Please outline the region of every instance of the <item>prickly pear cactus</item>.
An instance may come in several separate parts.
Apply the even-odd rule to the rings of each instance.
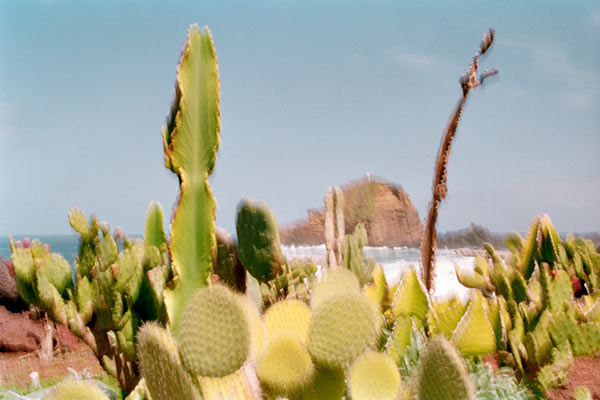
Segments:
[[[340,268],[336,269],[329,269],[324,271],[324,275],[321,280],[317,283],[313,289],[311,299],[311,308],[314,310],[324,301],[333,295],[349,293],[359,294],[361,293],[360,284],[355,274],[344,268]]]
[[[322,302],[314,309],[308,336],[308,348],[314,360],[321,365],[337,368],[347,367],[353,360],[365,350],[374,346],[378,338],[380,325],[379,315],[371,303],[361,295],[349,293],[333,295]]]
[[[276,276],[282,269],[283,259],[277,223],[272,212],[266,204],[247,198],[243,198],[238,205],[236,228],[238,240],[238,255],[245,269],[258,280],[264,282]]]
[[[163,328],[155,323],[146,323],[140,329],[137,336],[137,343],[141,374],[145,379],[147,388],[153,399],[181,399],[200,400],[201,398],[190,375],[186,372],[181,363],[177,347],[171,335]]]
[[[403,275],[402,279],[395,292],[391,307],[393,316],[397,317],[400,315],[413,315],[422,320],[426,317],[429,306],[429,302],[427,294],[424,287],[421,283],[414,269],[408,269]]]
[[[286,396],[290,396],[301,392],[304,387],[310,383],[314,372],[314,366],[310,354],[298,336],[291,333],[281,333],[270,340],[265,349],[258,360],[257,370],[257,374],[264,387],[268,389],[272,394]]]
[[[49,400],[109,400],[109,397],[104,394],[97,386],[83,381],[69,380],[70,381],[65,381],[57,385],[44,399]]]
[[[178,175],[180,186],[179,196],[171,224],[170,247],[171,263],[176,280],[173,289],[165,289],[165,302],[171,329],[175,337],[179,336],[184,308],[187,302],[198,288],[206,286],[213,264],[213,259],[216,253],[215,214],[216,204],[212,194],[208,179],[213,169],[219,145],[220,119],[219,101],[220,97],[220,87],[216,55],[211,34],[208,29],[192,25],[189,29],[177,70],[176,89],[171,111],[163,130],[163,141],[165,166]]]
[[[188,303],[182,323],[179,345],[182,361],[187,370],[194,375],[210,377],[221,377],[232,373],[241,367],[248,356],[251,342],[250,331],[246,314],[239,301],[231,291],[224,286],[217,285],[199,289],[196,294]]]
[[[401,387],[401,379],[395,361],[385,354],[373,351],[367,351],[355,360],[350,370],[348,380],[348,391],[352,400],[369,400],[373,399],[384,400],[397,400]]]
[[[475,399],[474,389],[469,377],[465,363],[452,345],[445,339],[441,337],[437,337],[430,340],[427,344],[421,359],[418,374],[416,378],[416,398],[420,400],[455,400],[460,399],[471,400]]]
[[[311,317],[311,310],[304,302],[294,299],[290,299],[277,302],[267,309],[263,319],[266,332],[269,337],[274,337],[282,333],[289,333],[297,335],[302,343],[306,343]]]

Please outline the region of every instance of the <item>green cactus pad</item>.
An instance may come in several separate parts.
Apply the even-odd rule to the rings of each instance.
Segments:
[[[311,308],[314,310],[325,300],[334,295],[351,293],[352,294],[361,294],[360,284],[356,275],[346,268],[326,269],[322,279],[315,286],[312,291],[311,302]]]
[[[91,235],[87,220],[85,215],[82,210],[76,207],[72,207],[69,211],[68,215],[70,224],[73,229],[80,234],[83,240],[89,240],[93,238]]]
[[[360,294],[337,294],[327,299],[314,310],[309,330],[308,341],[308,348],[315,361],[322,365],[330,367],[345,367],[366,349],[374,345],[377,339],[379,331],[379,317],[371,303]]]
[[[211,34],[207,27],[200,29],[197,25],[190,25],[177,70],[175,95],[167,121],[162,130],[165,167],[177,174],[180,183],[178,201],[171,221],[169,251],[173,272],[176,278],[175,284],[164,291],[165,306],[169,319],[171,332],[178,339],[183,315],[188,300],[193,297],[196,290],[206,286],[213,266],[213,256],[216,251],[215,219],[216,205],[209,183],[209,177],[213,170],[220,141],[220,86],[217,59]]]
[[[400,391],[401,385],[401,379],[395,361],[385,354],[373,351],[367,351],[355,360],[350,370],[348,380],[348,391],[352,400],[396,400]]]
[[[471,273],[463,273],[456,262],[455,265],[455,273],[459,282],[465,287],[470,288],[482,290],[486,290],[487,286],[487,281],[485,276],[475,271]]]
[[[511,286],[513,295],[516,302],[519,303],[523,301],[529,301],[527,282],[519,272],[514,271],[512,279],[512,282]]]
[[[48,280],[46,276],[41,269],[38,269],[35,274],[37,291],[37,296],[39,301],[39,305],[43,310],[47,312],[52,319],[57,322],[64,325],[68,324],[65,308],[65,304],[60,294],[57,290]]]
[[[282,395],[291,395],[300,392],[310,381],[314,372],[314,366],[308,351],[301,341],[299,337],[291,333],[283,333],[271,339],[263,352],[258,359],[257,371],[257,375],[262,384],[273,394]]]
[[[410,269],[405,272],[399,285],[394,295],[391,306],[393,316],[396,318],[400,315],[413,315],[423,321],[426,317],[429,306],[429,300],[425,289],[421,283],[414,269]]]
[[[34,287],[34,283],[36,268],[32,254],[30,249],[26,248],[16,248],[11,237],[10,241],[11,253],[11,258],[14,268],[14,272],[16,285],[19,296],[26,302],[30,304],[35,304],[36,298]]]
[[[61,255],[57,253],[50,253],[48,254],[44,254],[42,258],[42,268],[49,281],[58,291],[62,295],[63,295],[67,287],[72,286],[72,273],[70,265],[66,259]]]
[[[221,377],[232,373],[241,367],[248,356],[250,344],[250,332],[246,314],[239,301],[233,293],[224,286],[218,285],[200,289],[189,302],[185,311],[181,327],[181,333],[179,341],[182,360],[185,367],[193,375],[212,377]]]
[[[554,315],[549,324],[548,331],[553,342],[556,347],[561,343],[569,338],[576,327],[576,323],[575,319],[572,314],[565,311],[562,311]]]
[[[600,323],[585,323],[578,326],[572,333],[569,339],[573,350],[573,354],[577,356],[582,355],[589,355],[594,354],[600,351]]]
[[[470,380],[464,360],[460,356],[452,345],[445,339],[441,337],[437,337],[430,340],[427,344],[421,359],[418,373],[416,377],[416,398],[419,400],[454,400],[463,399],[468,400],[475,399],[474,389]]]
[[[537,247],[537,241],[538,231],[540,224],[540,216],[537,216],[532,222],[527,232],[526,238],[523,242],[523,246],[521,252],[520,258],[521,262],[521,274],[526,278],[524,279],[529,279],[535,268],[535,259]]]
[[[299,398],[301,400],[342,400],[346,390],[345,379],[343,370],[323,367],[317,365],[312,383],[306,388],[304,390]]]
[[[236,228],[238,240],[238,255],[242,264],[250,274],[260,281],[265,281],[273,278],[281,271],[283,259],[277,223],[271,210],[266,204],[247,198],[243,198],[238,205]]]
[[[573,298],[573,290],[571,281],[567,272],[563,270],[559,270],[557,276],[553,278],[549,286],[544,293],[547,302],[547,306],[553,311],[558,311],[562,308],[563,304]]]
[[[93,384],[84,381],[68,380],[69,381],[64,381],[58,384],[44,399],[49,400],[109,400],[109,397],[104,394],[98,387]]]
[[[374,304],[380,309],[383,303],[387,301],[388,291],[388,287],[383,268],[381,265],[376,265],[372,272],[372,276],[373,282],[365,285],[363,291],[366,297]]]
[[[268,309],[264,315],[264,325],[268,337],[274,337],[281,333],[289,332],[298,336],[302,343],[306,344],[311,317],[311,310],[304,302],[293,299],[289,299],[275,303]]]
[[[163,225],[163,211],[160,203],[154,201],[150,203],[147,212],[145,226],[144,240],[146,245],[160,248],[162,244],[167,243],[167,241]]]
[[[465,357],[466,356],[487,354],[496,351],[496,338],[493,328],[489,321],[483,306],[483,297],[479,291],[473,289],[470,303],[464,315],[454,331],[452,337],[452,341]]]
[[[168,332],[156,323],[145,323],[139,330],[137,336],[138,352],[141,374],[145,379],[148,389],[153,399],[183,399],[200,400],[201,398],[194,384],[190,375],[186,372],[181,364],[176,344]]]

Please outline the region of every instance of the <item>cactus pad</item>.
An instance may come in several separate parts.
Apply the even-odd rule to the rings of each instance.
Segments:
[[[236,228],[238,240],[238,255],[242,264],[249,273],[260,281],[265,281],[273,278],[281,271],[283,259],[277,223],[271,210],[266,204],[247,198],[243,198],[238,205]]]
[[[309,353],[298,337],[291,333],[282,333],[271,340],[258,360],[257,373],[258,377],[265,387],[274,394],[283,395],[290,395],[295,393],[299,393],[304,386],[309,383],[314,372],[314,367]]]
[[[200,396],[190,377],[181,364],[177,347],[170,334],[156,323],[146,323],[140,329],[137,335],[138,352],[141,374],[145,379],[148,389],[153,399],[183,399],[200,400]]]
[[[302,343],[306,343],[311,316],[310,308],[303,302],[295,299],[288,299],[273,304],[266,312],[264,316],[264,324],[266,332],[269,337],[273,337],[280,333],[290,332],[289,333],[297,334]]]
[[[394,361],[399,362],[402,355],[407,346],[410,345],[410,334],[413,328],[411,317],[404,315],[397,318],[391,334],[386,345],[386,352]]]
[[[69,381],[64,381],[56,386],[44,399],[49,400],[110,400],[96,385],[82,381],[68,380]]]
[[[437,337],[430,340],[427,344],[419,366],[419,371],[416,377],[416,398],[419,400],[429,400],[434,399],[438,400],[475,399],[474,389],[470,380],[464,360],[460,356],[452,345],[445,339],[441,337]]]
[[[301,400],[342,400],[346,390],[344,372],[340,369],[333,369],[320,366],[316,366],[315,374],[311,385],[305,389],[300,397]]]
[[[353,294],[339,294],[326,299],[313,313],[308,336],[308,347],[311,354],[317,363],[331,367],[345,367],[366,349],[374,345],[377,339],[379,331],[378,315],[368,300],[361,295]]]
[[[356,275],[346,268],[337,268],[333,269],[327,269],[321,281],[316,284],[312,291],[311,302],[311,308],[314,310],[325,300],[333,295],[349,293],[357,294],[361,294],[360,284]]]
[[[200,289],[189,302],[185,311],[181,327],[180,344],[180,351],[183,363],[187,370],[194,375],[217,377],[228,375],[240,368],[248,356],[250,344],[250,333],[246,314],[236,296],[224,286],[218,285]]]
[[[199,382],[202,389],[202,399],[205,400],[259,400],[263,399],[259,382],[254,369],[250,364],[246,363],[239,369],[233,373],[223,377],[198,377]]]
[[[357,358],[350,369],[348,381],[349,394],[352,400],[397,400],[401,385],[401,380],[399,372],[394,360],[385,354],[373,351],[367,351]]]

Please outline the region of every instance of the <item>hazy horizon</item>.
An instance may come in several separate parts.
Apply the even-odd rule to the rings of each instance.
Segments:
[[[269,203],[281,225],[306,217],[307,209],[322,207],[326,186],[340,185],[369,173],[402,185],[424,221],[430,197],[434,163],[444,126],[460,93],[458,78],[464,73],[488,26],[495,26],[497,39],[482,64],[482,68],[500,67],[500,75],[470,94],[453,146],[449,167],[448,194],[440,212],[438,232],[463,229],[473,222],[494,232],[525,231],[532,219],[541,212],[549,214],[558,232],[600,232],[600,156],[600,3],[543,2],[462,3],[377,1],[269,2],[254,4],[236,1],[165,4],[158,2],[84,2],[56,0],[0,2],[0,235],[71,234],[67,213],[73,205],[132,234],[142,232],[148,204],[155,199],[162,204],[167,227],[178,191],[177,176],[164,168],[161,131],[173,97],[176,65],[190,23],[211,28],[219,61],[221,85],[221,143],[210,185],[217,202],[217,224],[234,233],[236,205],[244,195]]]

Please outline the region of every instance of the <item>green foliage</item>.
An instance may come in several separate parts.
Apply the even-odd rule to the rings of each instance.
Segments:
[[[220,97],[219,77],[216,57],[212,37],[208,28],[199,29],[196,25],[192,25],[189,30],[177,70],[176,89],[171,111],[163,130],[163,141],[165,166],[178,175],[180,186],[178,201],[171,224],[170,247],[171,263],[175,277],[174,287],[165,289],[165,303],[169,319],[171,330],[175,337],[179,336],[185,305],[197,289],[206,286],[213,264],[213,256],[216,252],[215,215],[216,204],[211,191],[208,179],[213,169],[219,145],[220,119],[219,101]]]
[[[222,377],[232,373],[241,367],[248,356],[250,344],[250,333],[246,314],[240,303],[232,292],[224,286],[217,285],[200,289],[189,302],[183,315],[179,344],[182,361],[187,370],[194,375],[210,377]]]
[[[238,255],[245,269],[258,280],[264,282],[273,278],[282,271],[283,258],[277,223],[271,210],[266,204],[246,198],[239,201],[236,222],[236,228],[238,240]]]
[[[494,373],[491,367],[483,363],[470,360],[466,360],[470,378],[475,388],[475,398],[482,400],[533,400],[534,396],[530,394],[528,388],[523,384],[518,384],[513,372],[509,367],[501,367]]]
[[[344,374],[343,370],[335,368],[328,368],[317,365],[315,371],[314,377],[310,386],[305,389],[299,397],[302,400],[342,400],[345,392],[345,387]]]
[[[397,400],[401,387],[401,380],[399,372],[393,360],[386,354],[373,351],[367,351],[356,359],[350,369],[348,377],[348,392],[352,400],[369,400],[373,399],[386,400]]]
[[[219,281],[231,288],[242,293],[246,291],[246,272],[239,260],[237,256],[237,247],[231,235],[224,229],[217,227],[217,255],[214,267],[214,273],[219,277]]]
[[[428,400],[433,399],[442,400],[475,399],[474,389],[469,377],[464,360],[460,357],[452,345],[445,339],[441,337],[437,337],[430,340],[427,344],[421,359],[419,370],[416,380],[416,397],[420,400]]]
[[[472,291],[470,303],[465,313],[458,324],[452,335],[452,342],[464,356],[470,356],[490,353],[496,351],[496,336],[485,311],[483,301],[483,297],[479,291]]]
[[[167,241],[163,226],[163,220],[164,220],[162,208],[160,203],[152,201],[149,205],[146,218],[144,239],[146,246],[154,246],[159,249],[163,246],[167,244]]]

